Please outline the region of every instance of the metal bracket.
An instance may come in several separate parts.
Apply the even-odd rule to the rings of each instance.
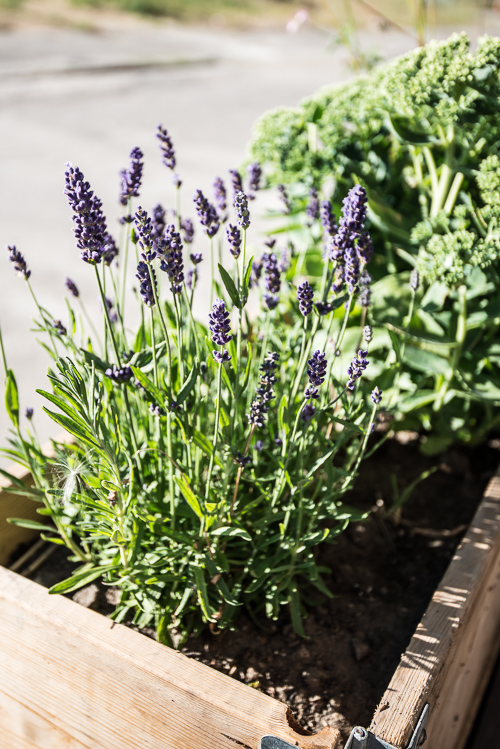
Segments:
[[[398,749],[397,747],[379,738],[375,734],[359,726],[353,729],[346,745],[345,749]],[[425,728],[429,712],[429,702],[424,707],[418,721],[408,745],[405,749],[420,749],[426,739],[426,735]]]
[[[379,738],[369,731],[357,725],[352,731],[344,749],[398,749],[397,747]],[[420,749],[426,739],[426,735],[425,728],[429,712],[429,702],[424,707],[415,728],[409,743],[406,749]],[[297,746],[272,735],[268,735],[261,738],[260,749],[297,749]]]

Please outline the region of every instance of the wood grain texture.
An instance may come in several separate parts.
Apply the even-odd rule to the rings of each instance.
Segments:
[[[376,712],[370,728],[378,737],[398,747],[405,747],[410,739],[413,728],[425,703],[430,702],[426,749],[463,749],[500,647],[500,478],[498,474],[489,484],[482,502],[475,516],[402,659]]]
[[[272,734],[304,749],[333,749],[338,745],[339,733],[331,727],[312,737],[299,736],[288,724],[285,705],[121,625],[113,626],[110,620],[61,596],[49,596],[43,587],[0,567],[0,716],[12,715],[12,705],[16,706],[15,716],[2,725],[0,736],[19,736],[19,744],[1,744],[10,749],[63,749],[201,749],[257,749],[262,735]]]
[[[41,517],[35,510],[42,505],[25,497],[9,493],[8,488],[10,481],[0,474],[0,564],[4,565],[8,563],[12,554],[21,543],[37,537],[40,532],[11,525],[5,521],[10,517],[18,517],[35,520],[42,521]],[[7,469],[11,474],[22,480],[27,484],[31,483],[31,476],[25,468],[14,463]]]

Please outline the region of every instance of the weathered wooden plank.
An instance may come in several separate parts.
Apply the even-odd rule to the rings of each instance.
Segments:
[[[36,508],[42,506],[26,497],[9,493],[8,488],[10,481],[0,474],[0,564],[4,565],[8,563],[10,557],[20,544],[37,536],[40,532],[11,525],[5,521],[10,517],[19,517],[28,519],[41,520],[40,515],[36,513]],[[11,474],[27,483],[31,483],[31,476],[25,468],[16,464],[8,466]]]
[[[235,749],[239,746],[256,749],[263,734],[273,734],[306,749],[335,749],[340,734],[330,727],[314,737],[299,736],[288,724],[285,705],[121,625],[113,626],[110,620],[61,596],[49,596],[43,587],[0,567],[0,705],[5,711],[14,699],[18,704],[17,722],[23,728],[33,725],[32,705],[43,724],[36,729],[44,731],[43,720],[50,720],[63,738],[52,748],[125,749]]]
[[[430,715],[427,730],[429,749],[460,749],[464,746],[500,646],[500,478],[497,474],[489,484],[482,502],[467,533],[459,547],[377,709],[370,728],[378,737],[398,747],[405,747],[410,739],[413,728],[425,703],[430,702]]]

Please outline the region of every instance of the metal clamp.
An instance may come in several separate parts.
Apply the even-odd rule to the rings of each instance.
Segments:
[[[352,731],[346,745],[345,749],[399,749],[393,745],[376,736],[371,732],[360,726],[356,726]],[[418,749],[422,746],[426,739],[426,733],[425,728],[429,712],[429,704],[427,703],[424,707],[412,735],[409,743],[406,749]]]

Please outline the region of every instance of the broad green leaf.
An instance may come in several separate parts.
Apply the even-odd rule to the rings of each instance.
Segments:
[[[394,330],[388,329],[388,331],[396,358],[397,362],[401,364],[401,346],[398,335]]]
[[[245,540],[249,542],[252,540],[250,534],[245,529],[237,527],[231,526],[222,526],[212,531],[212,536],[220,536],[232,538],[235,537],[240,537]]]
[[[71,592],[87,584],[100,577],[105,573],[113,569],[114,565],[104,565],[106,566],[95,567],[75,575],[53,586],[48,590],[49,594],[63,594]]]
[[[197,593],[200,604],[204,614],[209,621],[215,621],[214,615],[216,613],[210,604],[206,587],[206,584],[203,571],[199,566],[195,566],[194,569],[195,578],[197,589]]]
[[[198,366],[197,361],[192,368],[187,378],[177,396],[176,399],[178,405],[182,404],[186,399],[195,385],[198,375]]]
[[[438,396],[438,392],[431,390],[423,390],[417,395],[413,395],[409,397],[405,397],[399,404],[399,410],[404,413],[407,413],[413,410],[419,409],[433,402]]]
[[[180,477],[174,476],[175,480],[184,498],[188,504],[198,517],[201,519],[203,518],[203,512],[201,508],[200,503],[198,499],[184,477],[178,478]]]
[[[233,304],[236,308],[241,309],[242,306],[238,294],[236,287],[232,279],[228,273],[219,262],[218,266],[221,277],[225,287],[230,297]]]
[[[427,312],[435,312],[441,310],[450,292],[450,288],[443,283],[436,281],[429,287],[422,300],[421,305],[422,309]]]
[[[404,144],[410,144],[416,146],[423,146],[431,144],[440,143],[441,139],[433,133],[423,130],[419,122],[413,122],[405,115],[400,115],[393,113],[387,113],[387,123],[389,128],[399,141]]]
[[[19,405],[17,383],[13,372],[9,369],[7,372],[5,394],[5,406],[10,419],[15,427],[17,428],[19,424]]]
[[[160,405],[164,403],[165,399],[165,393],[160,390],[154,383],[142,370],[135,366],[130,366],[136,378],[139,382],[154,399],[157,404]]]
[[[446,375],[450,369],[450,364],[448,360],[441,357],[434,353],[408,344],[405,351],[405,364],[419,371],[429,375]]]

